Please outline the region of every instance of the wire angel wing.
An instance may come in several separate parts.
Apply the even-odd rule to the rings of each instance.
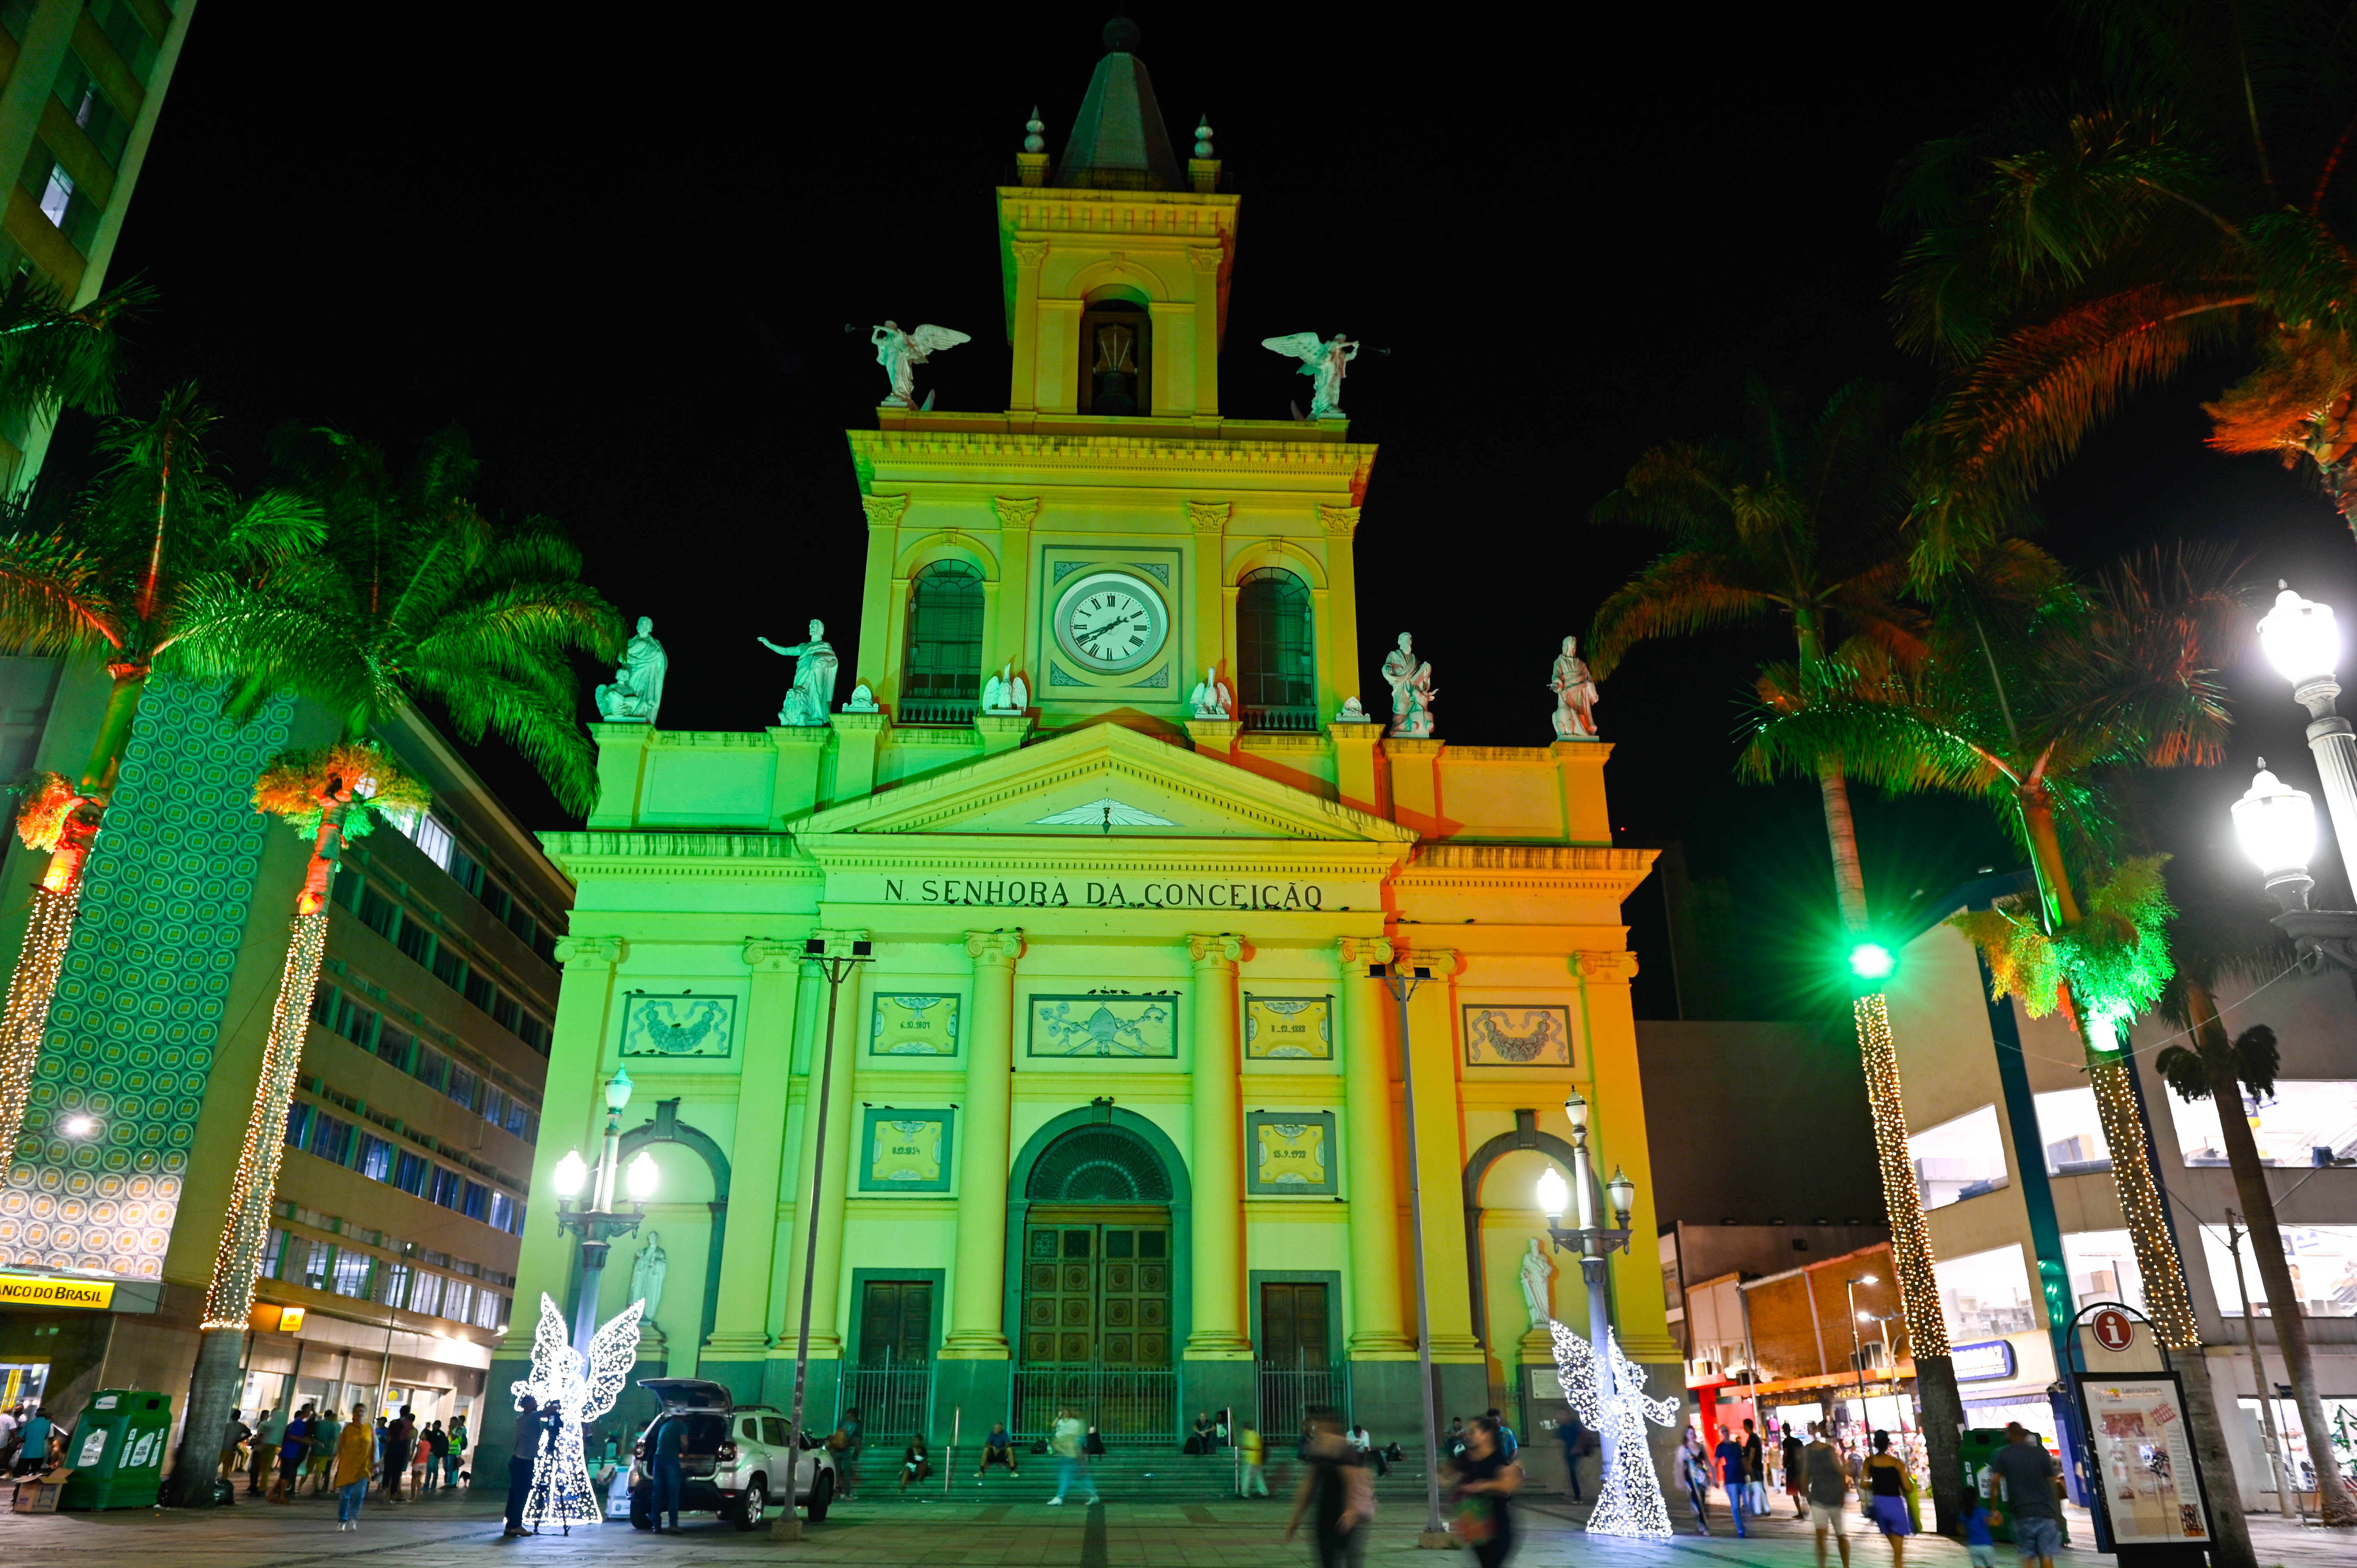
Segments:
[[[1263,339],[1263,348],[1299,360],[1306,367],[1313,364],[1323,356],[1325,344],[1323,339],[1315,332],[1303,332]]]
[[[576,1418],[584,1423],[594,1421],[611,1410],[636,1360],[644,1299],[637,1300],[598,1329],[593,1337],[589,1351],[589,1367]]]
[[[558,1307],[545,1292],[542,1294],[539,1317],[534,1331],[531,1375],[511,1384],[511,1393],[517,1400],[528,1393],[544,1402],[558,1396],[573,1360],[566,1325]]]
[[[969,342],[972,338],[968,334],[930,324],[923,324],[917,327],[910,335],[911,341],[920,355],[927,355]]]

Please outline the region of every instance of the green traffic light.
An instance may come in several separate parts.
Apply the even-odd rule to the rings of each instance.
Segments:
[[[1888,949],[1877,943],[1866,942],[1852,948],[1849,957],[1850,966],[1856,975],[1861,979],[1877,980],[1888,977],[1895,969],[1895,957]]]

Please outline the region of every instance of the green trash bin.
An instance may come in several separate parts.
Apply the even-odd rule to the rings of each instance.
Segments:
[[[1993,1497],[1997,1483],[1988,1470],[1991,1458],[2008,1443],[2008,1433],[2003,1429],[1968,1429],[1960,1435],[1960,1455],[1965,1487],[1979,1495],[1984,1509],[1993,1509],[2004,1517],[2004,1521],[1989,1527],[1994,1541],[2010,1543],[2014,1539],[2010,1525],[2011,1515],[2003,1503]],[[2063,1541],[2068,1541],[2068,1519],[2061,1520]],[[2032,1440],[2042,1444],[2042,1434],[2031,1433]]]
[[[72,1511],[153,1506],[158,1499],[164,1462],[172,1427],[171,1398],[152,1391],[112,1390],[97,1393],[84,1411],[67,1449],[63,1464],[71,1470],[59,1498],[59,1508]]]

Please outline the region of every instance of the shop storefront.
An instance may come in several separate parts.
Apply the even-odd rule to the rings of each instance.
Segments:
[[[38,1271],[0,1270],[0,1409],[47,1409],[70,1417],[101,1384],[116,1346],[118,1326],[127,1315],[145,1323],[156,1313],[163,1287],[156,1282],[125,1280],[111,1274],[59,1270]]]

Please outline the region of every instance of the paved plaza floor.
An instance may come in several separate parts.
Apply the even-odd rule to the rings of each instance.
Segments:
[[[490,1561],[534,1565],[708,1568],[784,1562],[889,1568],[942,1565],[1168,1565],[1172,1568],[1287,1568],[1313,1561],[1305,1540],[1282,1542],[1284,1501],[1046,1507],[1043,1496],[1006,1488],[981,1501],[843,1505],[800,1544],[770,1542],[766,1531],[742,1532],[705,1516],[676,1536],[646,1534],[619,1523],[504,1541],[495,1506],[471,1498],[367,1506],[360,1532],[337,1533],[330,1504],[313,1502],[189,1513],[142,1510],[48,1516],[0,1515],[0,1560],[16,1563],[72,1562],[117,1568],[302,1568],[316,1564],[383,1564],[387,1568],[437,1568]],[[1617,1541],[1584,1534],[1577,1508],[1541,1498],[1519,1509],[1523,1541],[1512,1561],[1523,1568],[1814,1568],[1813,1535],[1787,1519],[1755,1522],[1749,1539],[1687,1533],[1665,1541]],[[2357,1560],[2357,1537],[2255,1519],[2259,1563],[2296,1568],[2341,1568]],[[1364,1557],[1371,1568],[1472,1562],[1469,1556],[1417,1550],[1418,1516],[1385,1503]],[[1934,1536],[1909,1541],[1907,1568],[1967,1568],[1964,1549]],[[1891,1552],[1878,1537],[1854,1544],[1853,1568],[1890,1568]],[[2064,1552],[2066,1568],[2108,1568],[2116,1560],[2084,1549]],[[2010,1550],[2000,1546],[2000,1568],[2011,1568]]]

